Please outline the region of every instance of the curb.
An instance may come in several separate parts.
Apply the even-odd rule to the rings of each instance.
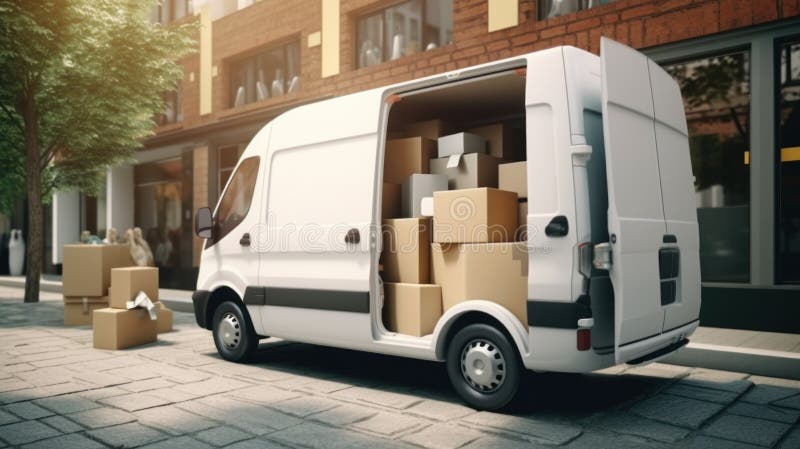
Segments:
[[[719,370],[740,372],[771,377],[800,380],[800,354],[788,352],[697,343],[689,343],[686,347],[667,357],[663,358],[658,362],[693,367],[700,367]]]

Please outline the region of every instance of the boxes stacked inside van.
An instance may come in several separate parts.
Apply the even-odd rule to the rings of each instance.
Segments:
[[[394,130],[387,141],[384,166],[382,279],[384,283],[383,325],[390,331],[415,336],[431,335],[442,313],[462,302],[475,299],[492,301],[501,304],[526,324],[527,278],[527,249],[523,240],[526,236],[519,225],[527,220],[527,185],[525,172],[523,132],[507,123],[497,123],[467,129],[438,119],[404,124],[401,132]]]

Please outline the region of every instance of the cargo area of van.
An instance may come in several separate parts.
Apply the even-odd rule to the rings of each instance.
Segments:
[[[385,149],[381,214],[383,250],[380,260],[380,274],[384,285],[383,324],[388,331],[411,336],[430,335],[443,313],[460,302],[478,298],[498,303],[512,312],[521,323],[527,324],[527,252],[526,247],[527,189],[525,137],[525,68],[517,68],[390,97]]]

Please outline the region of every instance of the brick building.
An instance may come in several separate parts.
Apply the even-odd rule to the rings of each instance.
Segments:
[[[164,94],[168,106],[153,136],[147,140],[136,165],[110,169],[104,198],[87,198],[75,192],[57,194],[53,216],[53,262],[59,262],[59,245],[85,227],[102,235],[107,227],[141,226],[154,249],[161,246],[162,285],[193,288],[200,243],[192,234],[192,212],[201,206],[214,205],[241,151],[264,123],[294,106],[351,92],[430,75],[560,45],[573,45],[598,54],[601,35],[637,48],[668,68],[682,85],[692,137],[691,143],[701,234],[705,325],[785,330],[793,324],[775,317],[796,316],[800,306],[800,121],[800,0],[431,0],[164,0],[151,19],[162,23],[199,21],[198,51],[182,61],[184,76],[177,91]]]

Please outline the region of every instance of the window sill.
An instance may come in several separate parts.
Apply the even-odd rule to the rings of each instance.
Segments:
[[[177,122],[169,124],[161,125],[157,125],[154,131],[155,134],[161,134],[183,129],[183,122]]]
[[[296,91],[294,92],[285,94],[281,96],[258,101],[239,106],[231,107],[227,109],[220,111],[218,115],[219,118],[226,118],[262,109],[269,107],[288,103],[295,100],[299,97],[300,91]]]
[[[354,72],[363,71],[369,71],[370,69],[377,70],[387,67],[392,64],[406,64],[414,58],[418,58],[426,54],[429,58],[454,51],[456,47],[452,41],[451,43],[434,49],[417,52],[410,55],[405,55],[397,59],[384,61],[374,65],[362,67],[357,67],[354,63]]]

